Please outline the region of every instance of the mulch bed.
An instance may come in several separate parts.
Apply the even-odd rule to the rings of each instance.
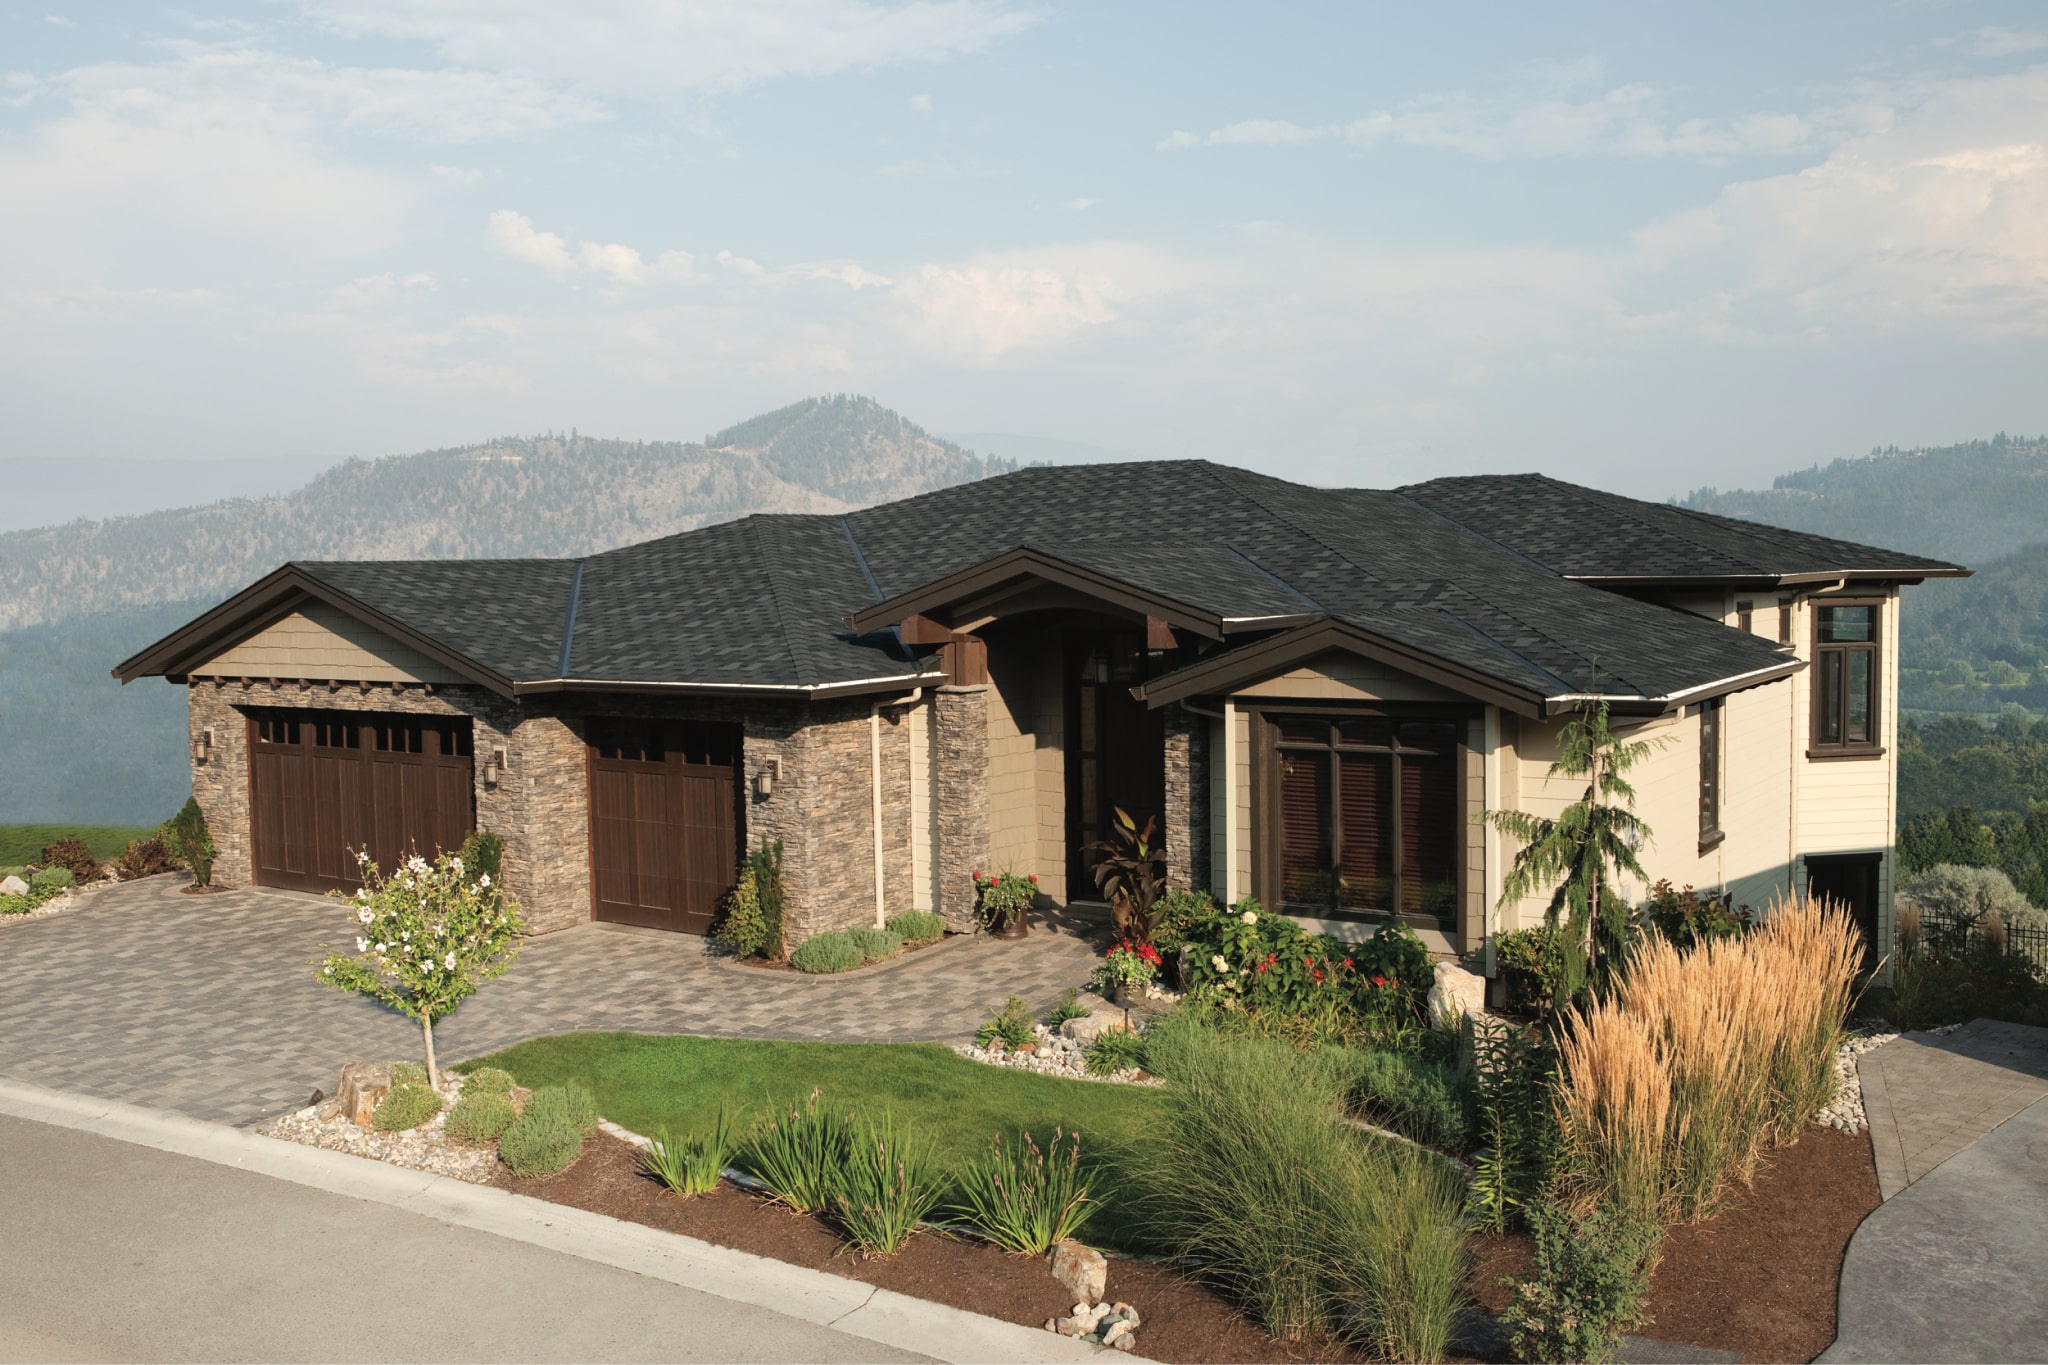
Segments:
[[[522,1180],[501,1169],[496,1182],[502,1188],[833,1274],[1035,1328],[1070,1311],[1074,1302],[1041,1259],[1010,1254],[976,1241],[921,1231],[896,1255],[868,1260],[842,1248],[840,1235],[815,1217],[794,1212],[726,1183],[711,1194],[683,1200],[640,1171],[638,1149],[607,1134],[596,1136],[573,1167],[548,1179]],[[1240,1317],[1217,1295],[1171,1267],[1112,1257],[1107,1282],[1107,1299],[1132,1303],[1143,1317],[1137,1336],[1137,1354],[1166,1362],[1350,1361],[1358,1358],[1327,1342],[1279,1343]]]
[[[1654,1321],[1639,1331],[1657,1339],[1739,1352],[1745,1362],[1806,1362],[1828,1347],[1835,1338],[1839,1272],[1851,1234],[1881,1201],[1869,1138],[1812,1125],[1797,1144],[1769,1153],[1751,1189],[1736,1192],[1723,1212],[1707,1222],[1668,1229],[1647,1306]],[[1522,1235],[1477,1239],[1473,1290],[1488,1308],[1499,1310],[1510,1298],[1499,1278],[1527,1273],[1530,1241]]]
[[[1880,1200],[1869,1139],[1815,1126],[1796,1145],[1770,1153],[1752,1188],[1737,1192],[1723,1213],[1705,1223],[1668,1229],[1648,1306],[1654,1321],[1640,1331],[1661,1340],[1738,1351],[1747,1362],[1808,1362],[1834,1340],[1838,1277],[1849,1237]],[[642,1172],[636,1147],[600,1133],[572,1168],[553,1177],[524,1181],[501,1169],[496,1182],[502,1188],[845,1277],[1035,1328],[1071,1309],[1071,1300],[1040,1259],[1012,1255],[976,1241],[922,1231],[896,1256],[863,1260],[821,1219],[793,1212],[726,1183],[713,1194],[684,1200]],[[1349,1361],[1361,1359],[1333,1341],[1277,1342],[1245,1320],[1213,1291],[1170,1266],[1112,1258],[1107,1298],[1134,1303],[1145,1320],[1136,1340],[1139,1354],[1166,1362]],[[1516,1235],[1475,1238],[1472,1283],[1478,1301],[1497,1312],[1510,1298],[1500,1278],[1529,1271],[1529,1238]]]

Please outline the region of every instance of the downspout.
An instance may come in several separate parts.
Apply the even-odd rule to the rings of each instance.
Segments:
[[[921,685],[904,696],[889,700],[877,700],[870,705],[871,823],[873,842],[873,865],[874,927],[880,929],[886,926],[885,879],[885,847],[882,818],[883,814],[880,716],[884,708],[905,708],[917,704],[923,696],[924,689]]]

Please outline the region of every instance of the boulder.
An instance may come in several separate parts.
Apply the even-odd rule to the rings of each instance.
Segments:
[[[1120,1010],[1106,1009],[1065,1021],[1061,1026],[1061,1031],[1064,1036],[1085,1047],[1105,1031],[1122,1031],[1128,1027],[1124,1013]]]
[[[0,895],[17,896],[26,895],[30,889],[29,884],[18,876],[11,874],[0,880]]]
[[[1051,1267],[1055,1278],[1082,1302],[1077,1308],[1096,1303],[1102,1299],[1106,1290],[1107,1261],[1099,1252],[1071,1239],[1065,1239],[1057,1244],[1051,1256]]]
[[[1447,961],[1434,964],[1435,980],[1427,998],[1427,1012],[1432,1027],[1453,1028],[1467,1015],[1478,1015],[1484,1013],[1486,984],[1485,978]]]
[[[343,1067],[337,1091],[337,1100],[340,1113],[359,1126],[370,1127],[377,1106],[393,1086],[391,1070],[389,1064],[364,1061],[351,1061]]]

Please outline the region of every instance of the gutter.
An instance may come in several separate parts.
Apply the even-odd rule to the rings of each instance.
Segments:
[[[1601,701],[1631,709],[1655,707],[1658,714],[1675,709],[1695,700],[1701,700],[1740,690],[1791,675],[1806,668],[1806,661],[1799,659],[1791,659],[1769,666],[1661,696],[1577,692],[1555,695],[1544,699],[1545,714],[1557,714],[1589,701]]]
[[[728,696],[766,696],[817,699],[940,684],[946,679],[942,670],[908,675],[899,674],[821,684],[756,684],[700,682],[664,682],[564,677],[513,683],[513,696],[579,691]]]

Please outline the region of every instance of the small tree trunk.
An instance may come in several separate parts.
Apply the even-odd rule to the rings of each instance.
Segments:
[[[422,1013],[421,1020],[425,1044],[427,1070],[431,1087],[438,1088],[441,1078],[437,1068],[433,1038],[431,1016]]]

